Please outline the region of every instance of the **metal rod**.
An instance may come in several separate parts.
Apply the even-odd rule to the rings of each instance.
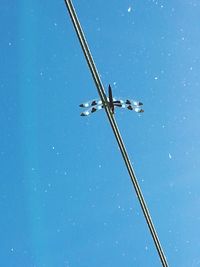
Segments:
[[[121,152],[123,158],[129,174],[135,190],[140,204],[145,218],[150,231],[157,250],[159,256],[163,267],[168,267],[168,264],[160,242],[154,226],[148,209],[146,204],[135,174],[123,141],[121,136],[115,119],[111,110],[110,110],[104,88],[99,75],[93,59],[87,43],[82,29],[73,5],[71,0],[64,0],[68,10],[76,32],[83,51],[89,67],[96,86],[100,97],[103,103],[106,103],[105,108],[108,118],[115,136]]]

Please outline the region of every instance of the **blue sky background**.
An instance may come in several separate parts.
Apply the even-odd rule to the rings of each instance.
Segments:
[[[79,103],[98,97],[95,87],[63,1],[6,1],[2,0],[0,13],[1,27],[0,92],[1,96],[0,117],[1,126],[0,135],[0,265],[8,267],[102,267],[121,266],[154,267],[161,266],[158,256],[105,113],[101,111],[89,117],[80,117]],[[200,192],[199,158],[200,144],[199,134],[200,66],[200,4],[198,0],[179,0],[175,1],[147,0],[102,1],[98,0],[73,0],[95,61],[105,87],[110,83],[115,96],[140,100],[144,103],[145,112],[142,116],[127,110],[117,110],[116,119],[128,150],[140,184],[170,266],[183,267],[200,267]]]

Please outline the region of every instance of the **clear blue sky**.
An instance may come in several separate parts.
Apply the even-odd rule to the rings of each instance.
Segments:
[[[134,191],[106,116],[103,110],[88,117],[80,117],[79,103],[98,97],[94,84],[65,6],[64,1],[3,1],[1,3],[0,17],[1,25],[0,91],[1,95],[0,116],[1,127],[0,138],[0,265],[4,267],[133,267],[157,267],[161,265]],[[142,116],[127,110],[117,110],[116,119],[128,150],[130,157],[170,266],[179,267],[200,267],[200,138],[199,110],[200,90],[200,4],[199,0],[189,0],[166,1],[158,0],[130,1],[73,0],[105,88],[110,82],[115,96],[133,98],[143,102],[145,110]]]

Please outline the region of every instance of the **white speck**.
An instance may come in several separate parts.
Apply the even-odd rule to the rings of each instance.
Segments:
[[[117,83],[116,80],[115,82],[113,82],[114,87]]]
[[[101,168],[102,167],[100,163],[98,167]]]
[[[162,5],[159,7],[163,8],[165,6]]]
[[[183,86],[186,87],[187,86],[187,82],[185,81],[183,81]]]
[[[122,207],[119,205],[118,208],[119,209]]]
[[[7,44],[10,46],[13,44],[10,42]]]
[[[55,28],[57,25],[57,23],[55,21],[54,24]]]
[[[129,14],[130,13],[132,9],[129,5],[128,10]]]
[[[186,120],[186,116],[182,116],[184,117],[181,119]]]
[[[64,173],[65,177],[67,174],[66,170]]]
[[[171,158],[172,160],[172,157],[170,153],[168,155],[170,160]]]
[[[145,246],[145,250],[147,251],[148,250],[148,246]]]
[[[14,252],[14,248],[11,248],[11,252]]]
[[[119,241],[117,239],[115,242],[116,245],[119,245]]]
[[[55,148],[53,145],[52,147],[53,151]]]
[[[155,80],[159,80],[158,79],[157,75],[156,77],[154,77]]]

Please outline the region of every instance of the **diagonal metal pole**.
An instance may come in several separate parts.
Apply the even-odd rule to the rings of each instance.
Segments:
[[[105,109],[111,126],[119,146],[122,155],[129,174],[135,190],[140,204],[145,218],[150,231],[157,250],[159,256],[163,267],[168,267],[167,259],[166,258],[160,242],[157,234],[152,220],[141,190],[139,185],[127,152],[121,136],[116,122],[112,112],[109,107],[106,96],[104,88],[99,75],[93,59],[87,43],[82,29],[73,5],[71,0],[64,0],[68,10],[76,32],[83,51],[89,67],[96,86],[99,94],[102,101],[105,105]]]

